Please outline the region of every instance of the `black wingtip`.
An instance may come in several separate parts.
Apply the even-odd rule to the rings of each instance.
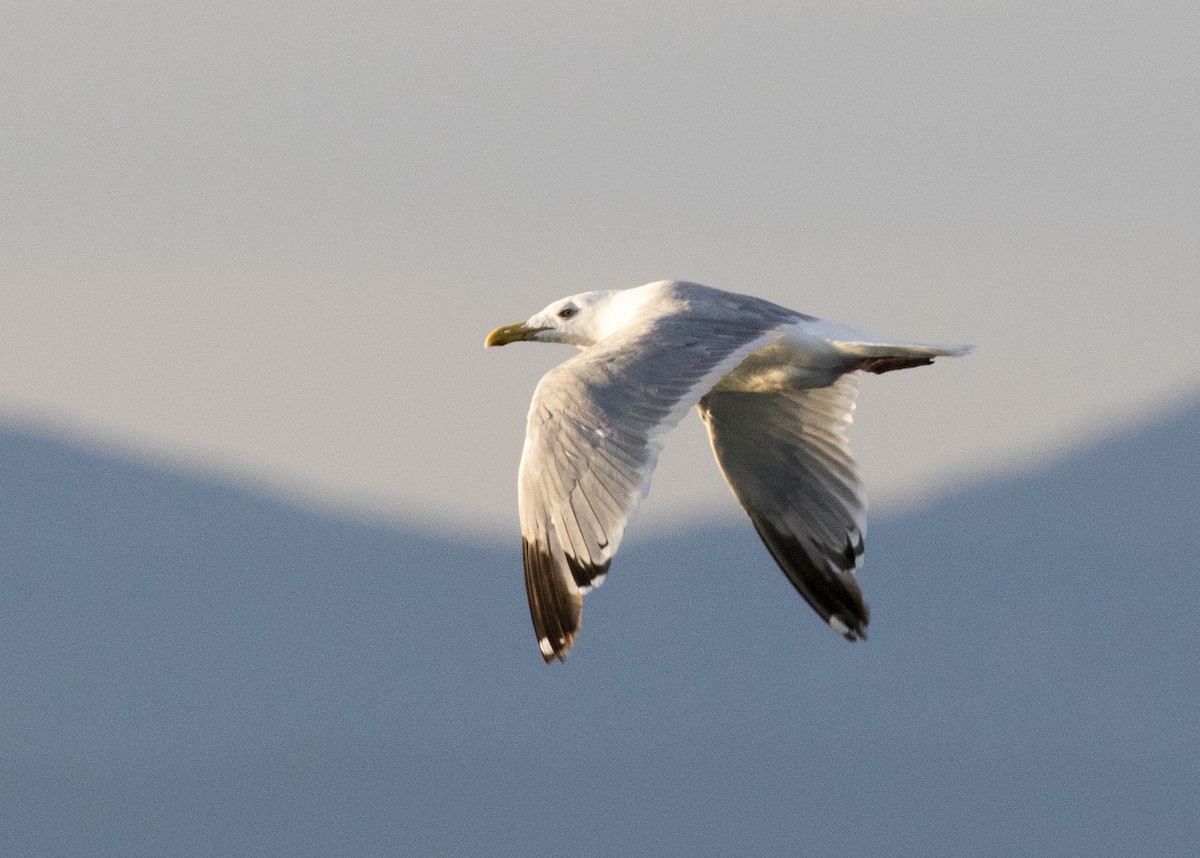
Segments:
[[[836,571],[829,562],[822,558],[813,558],[798,540],[752,514],[751,519],[764,544],[797,591],[833,630],[848,641],[866,640],[870,613],[860,588],[853,575],[856,562],[863,552],[862,540],[849,544],[842,558],[847,567]]]
[[[582,595],[577,591],[572,591],[547,548],[523,539],[523,556],[526,588],[531,617],[540,652],[547,664],[555,660],[564,661],[580,627],[582,610]]]

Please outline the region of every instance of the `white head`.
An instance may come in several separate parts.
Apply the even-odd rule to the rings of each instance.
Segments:
[[[624,326],[644,299],[641,289],[587,292],[561,299],[552,303],[524,322],[503,326],[492,331],[485,340],[485,346],[499,346],[518,341],[565,343],[584,348],[593,345]]]

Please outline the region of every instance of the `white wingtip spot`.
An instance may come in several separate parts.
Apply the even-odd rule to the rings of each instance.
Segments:
[[[829,618],[828,623],[835,632],[844,637],[849,633],[850,629],[848,625],[839,617],[834,615]]]
[[[594,577],[588,585],[579,588],[580,592],[585,594],[602,585],[606,577],[606,574],[601,574]]]
[[[553,656],[554,652],[553,646],[548,638],[541,638],[539,641],[539,647],[542,653],[546,657]]]

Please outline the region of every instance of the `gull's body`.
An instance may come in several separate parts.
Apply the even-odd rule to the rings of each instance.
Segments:
[[[584,293],[555,302],[525,322],[493,330],[485,343],[490,346],[524,340],[569,343],[584,350],[543,376],[533,396],[518,481],[526,587],[538,644],[546,661],[564,658],[580,626],[583,593],[602,582],[633,512],[647,491],[664,435],[695,405],[707,426],[719,466],[773,557],[800,593],[833,629],[851,641],[865,636],[869,613],[854,575],[863,555],[866,506],[861,481],[845,435],[855,407],[858,371],[883,372],[931,363],[935,356],[964,354],[967,348],[930,346],[884,340],[755,298],[689,283],[663,281],[628,290]]]

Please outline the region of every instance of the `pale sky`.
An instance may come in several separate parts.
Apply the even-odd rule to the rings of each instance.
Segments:
[[[481,348],[487,330],[528,316],[563,294],[678,277],[761,296],[796,309],[909,340],[975,343],[975,355],[865,381],[853,437],[876,507],[898,506],[944,487],[1073,447],[1119,423],[1151,419],[1200,388],[1200,4],[900,2],[578,4],[15,2],[0,4],[0,419],[52,428],[324,504],[473,534],[509,532],[516,524],[515,477],[529,397],[541,373],[573,352],[565,346]],[[740,513],[713,466],[699,422],[690,417],[670,440],[641,520],[664,523]]]

